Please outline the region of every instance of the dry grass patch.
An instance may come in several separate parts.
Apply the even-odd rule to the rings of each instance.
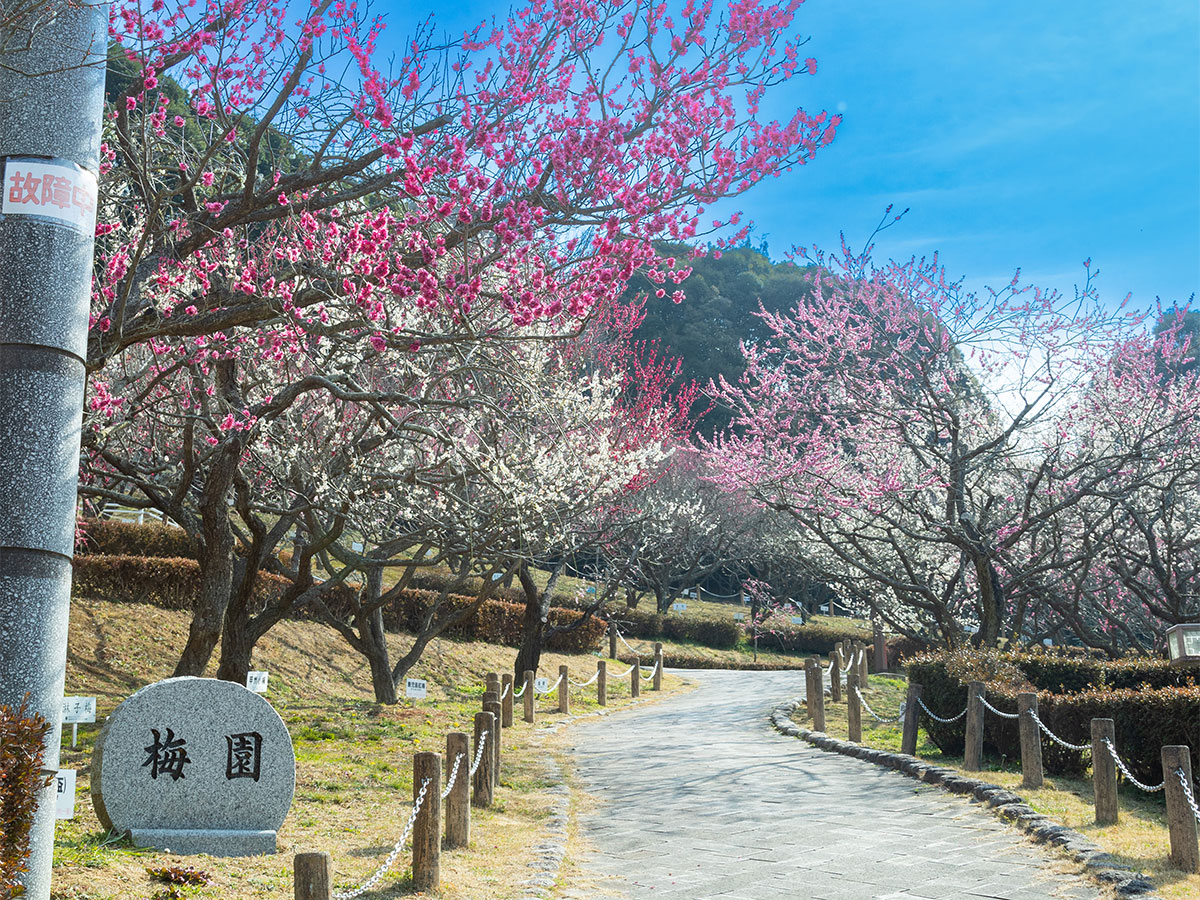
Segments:
[[[270,700],[287,724],[297,753],[296,799],[280,833],[278,855],[242,858],[181,857],[138,849],[102,831],[89,801],[89,762],[98,726],[81,726],[79,749],[64,747],[62,766],[78,770],[77,818],[57,825],[53,897],[66,900],[142,900],[158,890],[145,868],[186,863],[213,874],[212,885],[189,890],[195,898],[278,900],[292,897],[292,854],[307,850],[328,850],[333,856],[337,889],[349,888],[369,876],[390,850],[408,816],[412,798],[411,758],[418,749],[444,752],[445,733],[471,730],[472,717],[479,708],[486,671],[510,671],[516,654],[512,648],[474,642],[435,641],[413,674],[430,680],[430,699],[387,707],[373,702],[367,664],[333,631],[314,623],[282,622],[255,651],[254,667],[270,671]],[[473,810],[472,848],[443,854],[441,896],[453,900],[490,900],[521,896],[532,846],[542,840],[540,826],[550,814],[551,798],[543,792],[542,749],[530,742],[539,729],[520,722],[519,700],[516,724],[504,732],[504,766],[496,803],[489,811]],[[169,676],[187,629],[187,615],[138,604],[115,604],[76,598],[73,602],[66,694],[96,695],[100,720],[135,689]],[[596,656],[545,654],[541,671],[554,682],[560,664],[568,664],[573,678],[582,682],[595,671]],[[378,900],[412,894],[400,869],[385,878],[382,888],[364,896]],[[594,687],[571,690],[573,713],[597,709]],[[609,679],[610,708],[629,704],[629,681]],[[553,696],[538,699],[539,726],[557,721]],[[666,686],[677,689],[680,680],[667,676]],[[404,635],[395,635],[396,651],[404,647]],[[397,865],[404,866],[411,857],[404,851]]]

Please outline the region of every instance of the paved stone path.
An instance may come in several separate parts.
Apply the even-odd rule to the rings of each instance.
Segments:
[[[968,801],[869,763],[817,750],[804,742],[777,734],[766,721],[772,706],[803,692],[803,673],[688,672],[701,686],[691,694],[577,725],[574,753],[582,783],[600,802],[580,816],[581,833],[595,849],[579,862],[599,887],[568,892],[568,898],[619,896],[668,900],[767,900],[786,897],[810,900],[1097,900],[1103,893],[1084,879],[1054,872],[1056,860]]]

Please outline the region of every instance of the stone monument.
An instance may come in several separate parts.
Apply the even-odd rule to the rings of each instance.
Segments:
[[[290,807],[295,785],[295,759],[290,736],[281,718],[266,700],[236,683],[204,678],[178,677],[152,684],[134,693],[112,713],[97,739],[92,761],[91,795],[101,825],[118,832],[128,832],[137,847],[151,847],[180,854],[205,853],[218,856],[241,856],[275,852],[277,832]]]

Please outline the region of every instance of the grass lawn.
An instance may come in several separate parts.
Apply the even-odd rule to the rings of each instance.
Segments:
[[[1162,795],[1148,795],[1122,782],[1119,790],[1120,811],[1117,825],[1099,827],[1094,824],[1094,803],[1091,779],[1047,777],[1041,790],[1022,789],[1019,760],[985,759],[984,773],[970,773],[962,769],[962,758],[943,755],[921,730],[916,755],[933,763],[957,770],[970,777],[980,777],[1020,794],[1035,810],[1083,834],[1119,860],[1153,878],[1157,895],[1166,900],[1195,900],[1200,897],[1200,875],[1180,872],[1168,863],[1169,841]],[[873,674],[864,695],[871,708],[885,718],[896,715],[907,689],[904,678]],[[899,752],[901,744],[901,726],[879,724],[864,710],[862,716],[863,744],[876,748]],[[826,699],[826,734],[843,739],[848,735],[845,703],[835,704]],[[800,723],[808,722],[803,705],[792,716]]]
[[[510,671],[516,649],[474,642],[434,641],[412,675],[429,679],[430,698],[387,707],[374,703],[366,663],[333,631],[315,623],[283,622],[255,650],[254,667],[270,671],[270,699],[291,732],[297,759],[297,786],[292,808],[280,832],[277,855],[234,859],[183,857],[136,849],[101,830],[89,798],[89,762],[99,726],[80,726],[80,748],[69,750],[70,728],[66,729],[61,766],[78,770],[76,818],[57,823],[53,897],[63,900],[126,900],[150,897],[165,886],[150,881],[147,866],[192,865],[213,875],[211,886],[186,890],[187,897],[285,900],[292,897],[292,855],[297,852],[327,849],[333,856],[336,890],[352,888],[374,871],[399,835],[412,804],[411,757],[418,750],[444,751],[447,731],[471,731],[471,719],[480,706],[485,673]],[[543,838],[538,825],[550,814],[551,796],[543,791],[542,750],[531,748],[531,738],[539,726],[558,720],[553,697],[539,699],[537,727],[520,723],[520,701],[514,727],[503,732],[504,766],[496,803],[488,810],[473,810],[471,848],[442,853],[440,897],[486,900],[523,896],[519,883],[530,876],[531,848]],[[96,697],[100,721],[138,687],[169,676],[187,631],[187,615],[140,604],[118,604],[74,598],[65,694]],[[595,655],[545,654],[540,673],[556,680],[559,664],[569,664],[573,678],[582,682],[595,671]],[[368,898],[389,898],[410,895],[403,868],[411,857],[404,851],[396,868]],[[594,687],[571,690],[573,713],[597,709]],[[609,678],[609,708],[630,703],[629,681]],[[667,675],[664,694],[684,689],[682,680]],[[404,635],[394,635],[395,651],[404,647]],[[615,661],[609,671],[626,668]]]

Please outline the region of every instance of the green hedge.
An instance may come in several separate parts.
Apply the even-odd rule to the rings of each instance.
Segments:
[[[183,529],[155,523],[140,524],[110,519],[87,519],[81,525],[82,538],[77,549],[78,555],[106,555],[196,559],[198,555],[198,545]]]
[[[924,701],[938,716],[954,716],[966,706],[967,682],[980,679],[986,683],[988,702],[1006,712],[1016,712],[1018,692],[1035,688],[1026,672],[1074,688],[1070,693],[1037,690],[1039,716],[1049,729],[1070,744],[1089,743],[1091,718],[1113,718],[1118,753],[1138,778],[1155,784],[1162,780],[1160,753],[1162,745],[1184,744],[1192,746],[1193,769],[1200,772],[1200,746],[1195,737],[1200,731],[1200,686],[1145,686],[1163,675],[1161,663],[1143,660],[1113,663],[1078,659],[1061,660],[1036,654],[988,654],[977,651],[958,651],[954,653],[929,654],[909,660],[907,670],[910,681],[922,684]],[[1020,748],[1017,722],[985,713],[984,752],[1019,760]],[[1044,737],[1042,742],[1044,767],[1049,774],[1080,775],[1090,766],[1090,751],[1072,751]],[[921,721],[932,742],[948,755],[962,755],[965,742],[965,719],[952,724],[939,723],[923,715]],[[1136,685],[1087,687],[1080,675],[1085,672],[1102,673],[1106,677]],[[1041,657],[1031,664],[1029,656]],[[1061,662],[1081,664],[1061,666]]]
[[[628,637],[692,642],[714,649],[733,649],[738,645],[743,634],[741,624],[728,619],[707,615],[660,615],[651,608],[647,609],[622,607],[612,607],[608,613],[608,618],[616,623],[622,634]]]
[[[200,567],[195,559],[122,555],[85,555],[75,557],[73,592],[78,595],[116,602],[143,602],[166,609],[194,611],[200,590]],[[285,590],[290,583],[286,578],[269,573],[260,573],[256,593],[264,600]]]
[[[664,666],[670,668],[693,669],[718,669],[764,671],[790,671],[803,669],[803,660],[787,661],[766,660],[759,662],[752,662],[723,660],[680,651],[664,650]],[[634,657],[626,651],[618,655],[618,660],[627,665],[634,661]],[[652,659],[648,657],[642,657],[643,666],[652,665]]]

